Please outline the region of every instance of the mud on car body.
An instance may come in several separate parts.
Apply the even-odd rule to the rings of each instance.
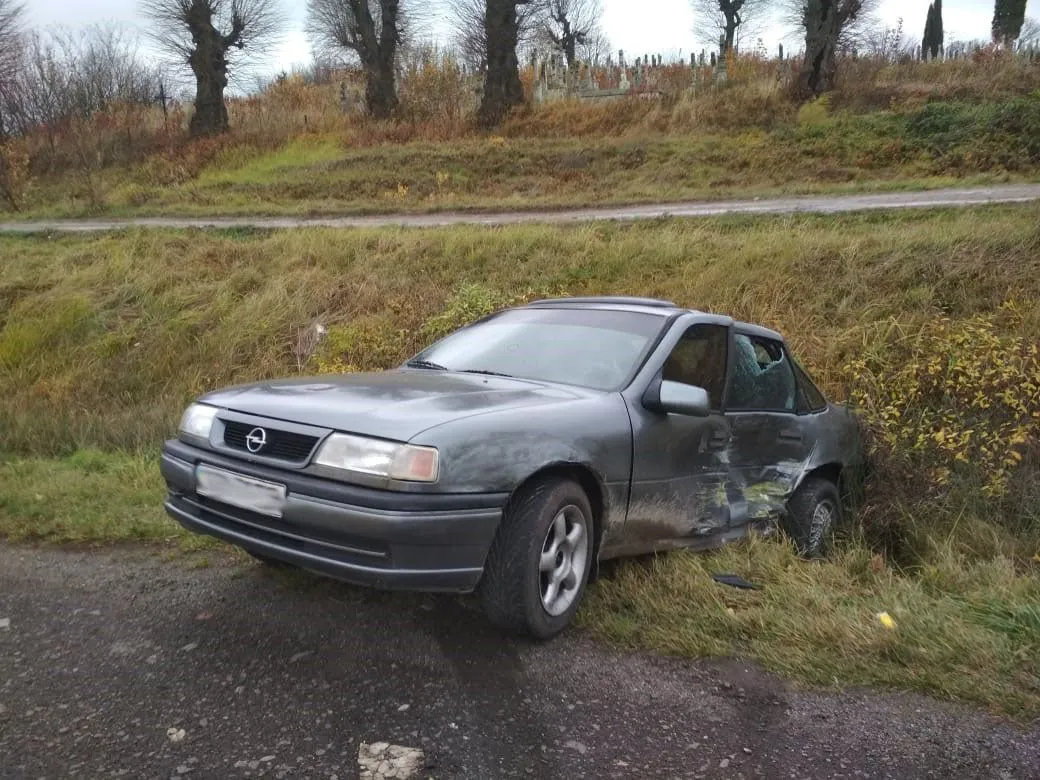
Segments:
[[[805,554],[820,555],[844,509],[839,485],[863,464],[856,421],[847,410],[828,402],[792,356],[779,333],[658,300],[611,297],[550,299],[496,313],[445,337],[395,370],[254,383],[206,394],[185,412],[177,438],[165,444],[160,465],[169,489],[165,509],[187,528],[235,543],[263,561],[291,564],[360,584],[379,587],[478,593],[489,618],[508,630],[548,638],[566,627],[599,560],[681,547],[707,548],[780,524]]]

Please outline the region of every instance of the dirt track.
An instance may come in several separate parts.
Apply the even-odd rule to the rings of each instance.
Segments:
[[[737,661],[707,663],[616,653],[574,630],[547,645],[508,641],[489,629],[468,599],[371,592],[300,574],[288,576],[215,555],[208,569],[161,561],[158,547],[75,551],[0,545],[0,778],[338,778],[358,778],[359,743],[385,742],[423,750],[423,777],[656,778],[1040,778],[1040,730],[1025,732],[994,718],[918,696],[795,692],[782,681]]]
[[[834,195],[712,202],[690,202],[550,211],[522,211],[487,213],[474,212],[342,217],[220,217],[208,218],[148,217],[121,219],[48,220],[0,223],[0,232],[102,232],[136,227],[177,229],[200,228],[234,228],[277,229],[311,227],[355,228],[395,226],[417,228],[467,224],[488,226],[533,223],[555,224],[594,221],[634,221],[673,217],[707,217],[734,214],[781,214],[804,213],[831,214],[866,210],[964,207],[986,204],[1040,201],[1040,183],[972,188],[848,195]]]

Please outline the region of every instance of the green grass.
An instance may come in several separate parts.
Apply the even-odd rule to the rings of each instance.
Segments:
[[[155,159],[127,168],[108,168],[88,176],[40,177],[28,199],[25,216],[138,215],[346,214],[572,207],[629,203],[928,188],[1037,179],[1040,168],[1040,147],[1031,139],[1040,135],[1040,95],[990,104],[934,103],[902,112],[886,111],[860,115],[807,111],[801,117],[767,127],[747,126],[725,131],[691,133],[682,126],[681,106],[673,110],[664,129],[642,125],[616,135],[577,134],[564,126],[552,133],[552,112],[545,112],[501,137],[360,144],[329,135],[301,136],[270,152],[232,143],[200,168],[178,157]]]
[[[1040,563],[1026,574],[1007,559],[970,560],[947,550],[917,576],[901,575],[861,546],[851,546],[824,562],[800,561],[788,546],[772,541],[753,540],[708,554],[678,553],[622,564],[614,575],[593,586],[578,622],[603,639],[626,648],[647,648],[671,654],[698,657],[738,655],[755,659],[766,668],[806,684],[829,687],[865,686],[912,690],[969,702],[1025,720],[1040,718]],[[758,591],[742,591],[718,585],[709,578],[712,572],[737,572],[763,588]],[[876,615],[887,611],[897,624],[891,631],[883,626]]]
[[[476,283],[507,297],[528,290],[653,295],[771,325],[785,333],[828,389],[842,394],[841,363],[885,334],[875,331],[893,318],[908,327],[944,313],[958,318],[995,310],[1009,296],[1026,303],[1040,297],[1040,208],[1033,205],[965,211],[651,222],[636,225],[526,226],[492,229],[474,227],[428,230],[237,232],[129,232],[96,236],[0,237],[0,450],[53,456],[91,447],[155,450],[191,397],[219,385],[317,369],[316,356],[298,355],[299,331],[318,321],[344,337],[330,341],[350,365],[387,367],[423,346],[422,324],[439,314],[461,284]],[[1025,306],[1027,332],[1040,332],[1040,310]]]
[[[190,535],[165,515],[161,505],[165,491],[155,458],[83,449],[67,457],[54,459],[12,457],[0,458],[0,536],[13,541],[45,540],[51,542],[73,543],[176,540],[196,544],[201,537]]]

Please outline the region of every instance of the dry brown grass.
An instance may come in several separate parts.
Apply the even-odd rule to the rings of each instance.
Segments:
[[[313,85],[295,76],[273,84],[260,95],[230,101],[231,135],[216,143],[222,148],[240,146],[267,151],[311,135],[340,137],[348,147],[442,141],[480,136],[471,117],[476,104],[475,84],[449,59],[410,63],[400,87],[402,106],[400,122],[377,122],[343,115],[339,99],[339,80],[356,81],[356,76],[342,75],[329,84]],[[708,73],[696,76],[688,67],[674,66],[660,70],[661,100],[630,100],[600,104],[565,102],[521,110],[498,131],[499,135],[528,138],[651,137],[662,133],[727,132],[774,128],[791,122],[797,113],[778,63],[744,56],[731,65],[729,83],[712,89]],[[935,63],[888,64],[867,60],[846,61],[838,88],[830,99],[833,107],[859,112],[919,105],[929,100],[1004,101],[1040,89],[1040,62],[988,54],[975,59]],[[33,173],[43,177],[129,165],[159,155],[168,158],[190,157],[198,144],[187,140],[187,118],[191,106],[179,105],[165,116],[159,108],[115,106],[87,120],[69,120],[43,129],[26,140]]]

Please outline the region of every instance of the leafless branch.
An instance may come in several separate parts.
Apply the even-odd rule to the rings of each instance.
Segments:
[[[151,23],[148,35],[158,47],[172,57],[174,63],[182,67],[186,66],[196,46],[191,30],[192,22],[207,12],[214,28],[228,48],[230,76],[241,81],[263,60],[269,57],[272,49],[279,43],[285,28],[285,19],[276,0],[141,0],[142,11]]]
[[[592,43],[594,38],[603,38],[599,24],[602,16],[602,7],[599,0],[543,0],[541,4],[533,9],[537,22],[537,29],[550,45],[564,55],[569,66],[573,66],[585,47]]]
[[[13,0],[0,0],[0,90],[15,77],[21,61],[23,38],[24,5]]]
[[[776,5],[775,0],[690,0],[694,16],[694,32],[700,45],[715,49],[719,47],[720,40],[725,39],[728,32],[733,35],[733,44],[738,50],[749,40],[760,34],[769,21]]]
[[[485,26],[486,0],[447,0],[447,9],[454,30],[451,43],[458,51],[462,61],[473,70],[482,71],[486,68],[487,48],[487,36]],[[518,24],[518,47],[522,49],[533,43],[537,30],[537,17],[542,8],[541,3],[525,2],[516,5]]]

